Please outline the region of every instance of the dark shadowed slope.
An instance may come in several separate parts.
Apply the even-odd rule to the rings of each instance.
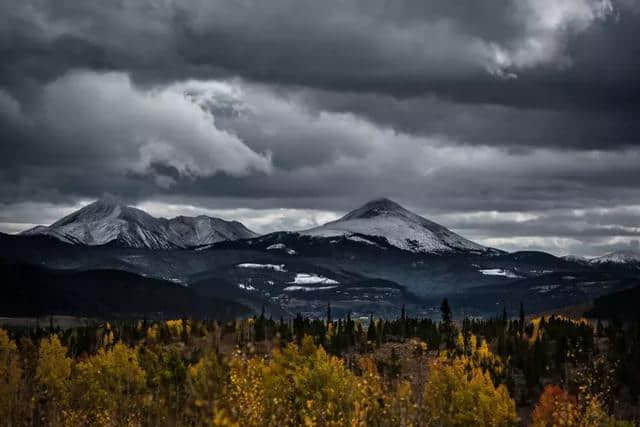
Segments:
[[[198,295],[191,289],[174,283],[139,276],[128,272],[111,270],[95,270],[78,272],[58,271],[24,264],[8,263],[0,260],[0,274],[2,278],[0,305],[0,316],[33,316],[49,314],[60,314],[90,316],[145,316],[149,317],[178,316],[184,315],[224,319],[247,315],[249,311],[245,306],[231,301]]]

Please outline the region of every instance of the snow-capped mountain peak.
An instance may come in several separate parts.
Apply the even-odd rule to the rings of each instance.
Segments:
[[[470,241],[440,225],[424,218],[404,208],[392,200],[383,198],[371,201],[337,220],[300,233],[304,235],[320,237],[346,236],[348,238],[358,238],[354,235],[363,235],[383,237],[390,244],[404,250],[425,253],[437,253],[457,251],[487,251],[491,249]]]
[[[184,248],[215,243],[221,241],[255,237],[257,235],[238,222],[203,216],[194,217],[156,218],[141,210],[127,205],[110,195],[96,201],[57,221],[50,226],[38,226],[23,233],[29,235],[45,234],[73,244],[98,245],[113,244],[127,247],[157,249]]]
[[[407,210],[392,200],[385,198],[382,198],[373,200],[343,216],[340,220],[349,220],[371,218],[378,216],[392,216],[403,217],[409,219],[416,219],[417,215]]]
[[[591,259],[590,262],[596,264],[610,263],[621,264],[631,264],[640,263],[640,251],[632,250],[620,250],[595,258]]]

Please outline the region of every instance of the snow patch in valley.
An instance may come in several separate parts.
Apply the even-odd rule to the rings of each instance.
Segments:
[[[238,283],[237,286],[238,288],[249,291],[255,291],[256,289],[254,286],[250,285],[246,285],[242,283]]]
[[[271,245],[266,248],[266,250],[281,250],[285,251],[285,252],[290,255],[294,255],[298,253],[295,250],[288,248],[285,244],[281,243],[277,243]]]
[[[337,285],[340,283],[330,278],[314,274],[302,273],[297,273],[293,281],[288,283],[299,285],[311,285],[316,284]],[[318,289],[317,287],[313,289]]]
[[[328,286],[316,287],[294,286],[289,286],[283,289],[283,290],[288,292],[297,291],[304,291],[306,292],[311,291],[316,291],[333,289],[339,287],[337,286]]]
[[[500,276],[508,278],[520,278],[522,277],[517,275],[513,272],[508,270],[498,269],[482,269],[478,270],[481,274],[489,276]]]
[[[269,269],[280,272],[286,272],[285,265],[283,264],[278,265],[272,264],[267,264],[247,263],[241,263],[243,264],[239,264],[236,266],[240,268],[259,269]]]
[[[561,285],[540,285],[542,286],[538,286],[532,287],[529,289],[538,291],[538,293],[547,293],[559,287]]]

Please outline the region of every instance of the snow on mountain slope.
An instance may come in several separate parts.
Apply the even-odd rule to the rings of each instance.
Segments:
[[[301,232],[302,235],[321,237],[350,236],[357,234],[383,237],[392,245],[407,251],[426,253],[435,253],[457,251],[476,251],[483,252],[492,250],[462,237],[442,226],[409,211],[391,200],[385,199],[378,199],[370,202],[337,220],[318,227]]]
[[[622,250],[614,252],[595,258],[594,258],[589,261],[594,264],[612,263],[619,264],[625,264],[640,263],[640,252],[631,250]]]
[[[183,248],[214,243],[220,241],[254,237],[257,235],[240,223],[203,216],[195,217],[178,217],[170,219],[156,218],[139,209],[124,205],[110,196],[94,202],[48,226],[38,226],[22,233],[26,235],[46,234],[72,244],[101,245],[111,243],[127,247],[157,249]]]

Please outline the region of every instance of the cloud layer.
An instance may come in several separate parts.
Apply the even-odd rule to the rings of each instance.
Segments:
[[[638,239],[640,194],[640,126],[636,119],[640,105],[640,58],[633,46],[640,29],[640,8],[634,0],[599,0],[478,2],[355,0],[336,2],[243,0],[239,2],[142,0],[114,2],[88,1],[53,3],[40,0],[0,1],[0,172],[1,230],[15,232],[34,223],[43,223],[108,191],[160,214],[197,211],[243,220],[260,231],[311,226],[338,215],[373,197],[388,196],[483,243],[514,249],[531,248],[588,254],[631,245]]]

